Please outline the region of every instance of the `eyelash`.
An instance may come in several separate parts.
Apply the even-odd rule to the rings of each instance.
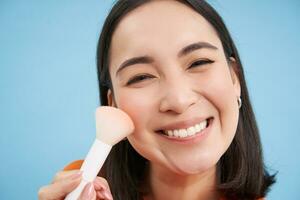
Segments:
[[[129,80],[126,85],[130,85],[134,83],[136,83],[149,78],[153,78],[155,76],[151,76],[146,74],[140,74],[142,75],[138,75]],[[196,66],[208,64],[214,63],[214,61],[207,59],[209,60],[200,60],[193,62],[189,68],[188,69],[194,68]]]
[[[137,82],[150,78],[154,77],[146,74],[141,74],[143,75],[138,75],[128,81],[126,85],[130,85]]]
[[[201,65],[210,64],[215,62],[213,61],[208,59],[206,60],[200,60],[193,62],[189,68],[188,69],[194,68],[194,65],[198,66]]]

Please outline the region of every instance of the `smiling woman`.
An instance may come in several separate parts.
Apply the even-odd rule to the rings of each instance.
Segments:
[[[265,197],[270,187],[275,181],[275,175],[270,175],[264,166],[259,133],[250,101],[241,62],[236,48],[226,27],[218,13],[205,1],[195,0],[178,1],[170,0],[120,0],[113,7],[104,24],[98,44],[97,62],[101,104],[116,107],[126,112],[135,124],[135,131],[125,139],[114,146],[99,175],[106,179],[114,200],[163,200],[167,199],[178,200],[204,200],[234,199],[253,200]],[[94,191],[91,185],[88,190]]]
[[[115,199],[218,199],[222,197],[229,199],[254,199],[265,197],[270,185],[275,182],[274,176],[270,176],[264,167],[258,130],[248,95],[241,62],[236,48],[222,20],[213,8],[204,1],[119,1],[112,9],[105,22],[98,46],[98,73],[102,105],[110,105],[122,109],[132,117],[136,127],[135,132],[124,141],[115,146],[108,159],[102,174],[108,181]]]

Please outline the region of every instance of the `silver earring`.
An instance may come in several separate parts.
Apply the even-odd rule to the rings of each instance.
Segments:
[[[241,108],[242,104],[242,100],[240,96],[237,101],[238,101],[238,107]]]

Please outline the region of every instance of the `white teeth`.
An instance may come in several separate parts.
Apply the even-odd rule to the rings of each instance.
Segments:
[[[195,128],[193,127],[191,127],[187,129],[188,133],[188,136],[191,136],[195,134],[195,132],[197,132]]]
[[[200,129],[203,129],[206,128],[207,125],[207,120],[204,121],[203,123],[200,123],[200,126],[201,126]],[[202,126],[201,125],[202,125]]]
[[[179,137],[179,131],[178,130],[174,130],[173,133],[173,134],[175,137]]]
[[[173,132],[170,130],[168,130],[167,133],[168,136],[173,136]]]
[[[179,137],[181,137],[182,138],[187,136],[188,135],[186,130],[184,129],[180,129],[179,132]]]
[[[202,126],[201,124],[201,127],[198,123],[195,127],[196,127],[196,130],[197,132],[201,130]]]
[[[174,137],[183,138],[194,135],[197,133],[201,132],[202,130],[206,128],[208,122],[206,121],[208,120],[205,120],[200,123],[190,127],[186,129],[182,129],[178,130],[179,129],[171,130],[167,130],[163,132],[168,135],[170,137]]]

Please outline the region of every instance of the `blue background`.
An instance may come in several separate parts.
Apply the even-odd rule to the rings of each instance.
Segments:
[[[0,153],[1,157],[0,178],[0,199],[37,199],[37,190],[43,185],[50,183],[55,173],[72,160],[83,158],[87,152],[94,138],[95,132],[94,110],[99,104],[95,58],[97,41],[104,19],[112,5],[112,1],[89,1],[85,3],[79,0],[65,1],[33,1],[0,0],[0,120]],[[210,0],[212,4],[222,15],[239,49],[244,66],[251,98],[260,129],[266,163],[271,169],[279,171],[277,183],[269,194],[268,199],[276,200],[287,199],[300,199],[299,185],[300,171],[300,134],[299,121],[300,104],[299,87],[300,29],[299,23],[300,15],[300,1],[286,0],[247,1],[233,0]]]

